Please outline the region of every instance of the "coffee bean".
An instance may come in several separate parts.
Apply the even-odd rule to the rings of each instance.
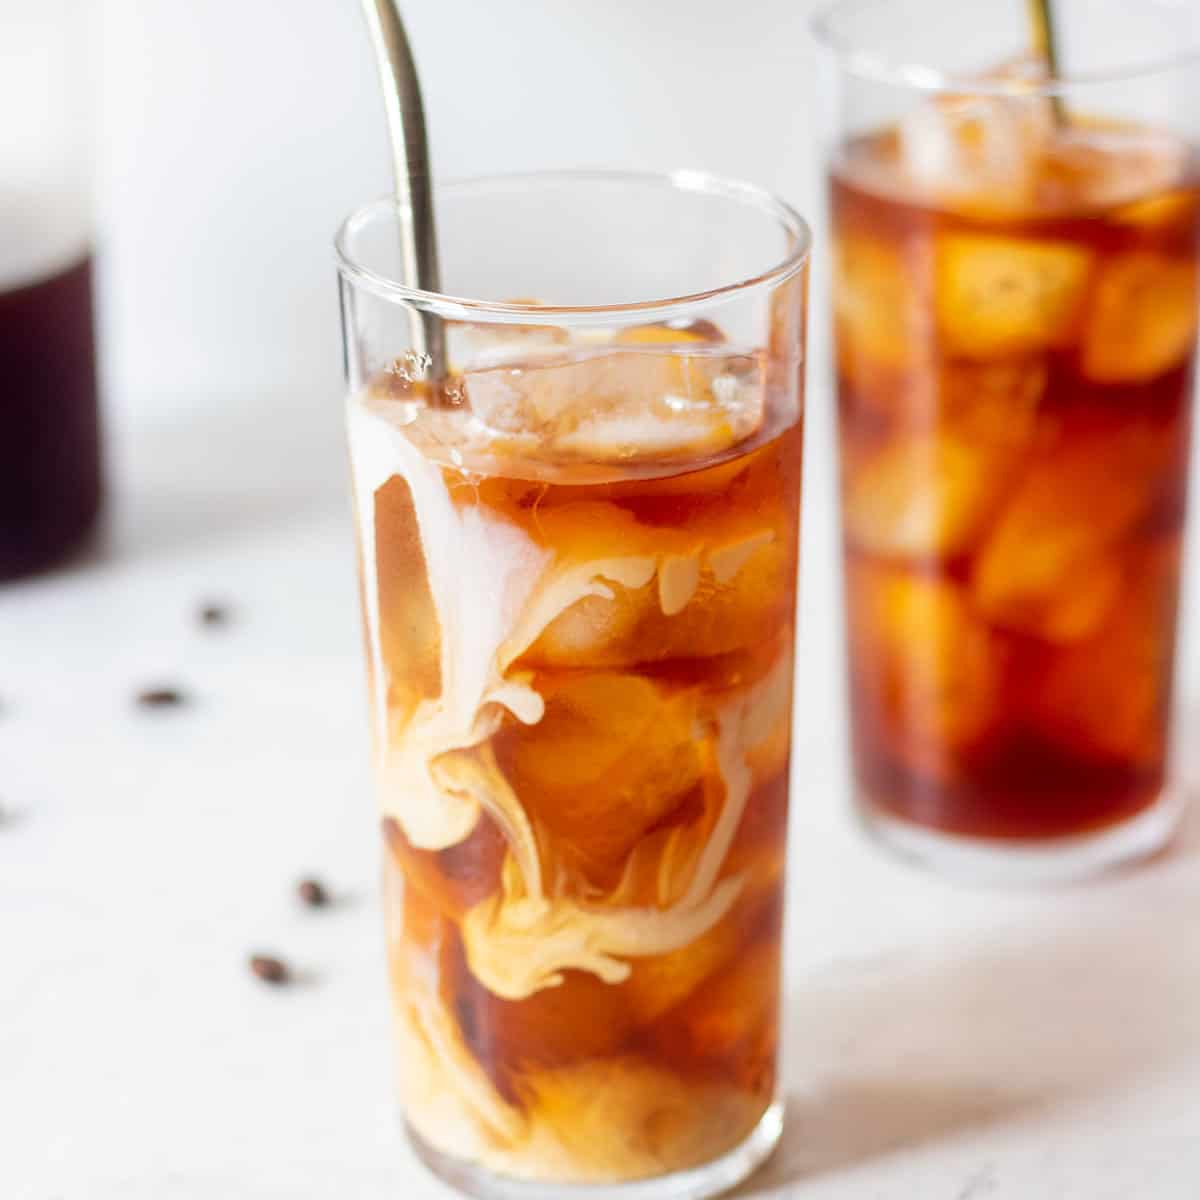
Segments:
[[[199,611],[199,619],[202,625],[212,627],[226,624],[230,617],[229,608],[219,603],[210,602],[202,605]]]
[[[311,907],[323,907],[329,903],[329,896],[325,888],[318,880],[310,878],[301,881],[297,888],[298,895],[305,904]]]
[[[290,973],[286,963],[276,957],[261,955],[256,955],[251,957],[249,961],[250,969],[256,977],[265,982],[274,985],[281,985],[288,982],[290,978]]]
[[[146,688],[137,694],[137,705],[146,708],[163,708],[179,706],[185,703],[185,695],[177,689],[172,687]]]

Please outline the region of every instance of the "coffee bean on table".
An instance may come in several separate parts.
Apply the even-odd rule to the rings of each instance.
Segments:
[[[274,985],[281,985],[287,983],[290,979],[290,972],[287,964],[278,958],[264,955],[253,955],[249,961],[250,969],[255,976],[264,982]]]
[[[321,883],[317,879],[307,878],[300,882],[297,888],[298,895],[305,904],[311,907],[322,907],[329,904],[329,894]]]
[[[230,615],[229,609],[226,605],[216,602],[206,602],[199,609],[199,620],[202,625],[209,627],[221,626],[228,622]]]

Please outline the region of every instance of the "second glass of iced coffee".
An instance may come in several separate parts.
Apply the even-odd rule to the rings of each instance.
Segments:
[[[460,184],[438,195],[445,296],[402,286],[396,203],[384,200],[353,215],[339,237],[349,391],[348,411],[372,700],[398,1065],[406,1122],[417,1150],[434,1171],[478,1196],[563,1197],[580,1185],[627,1197],[705,1197],[737,1183],[772,1149],[781,1131],[776,1070],[801,455],[803,334],[808,233],[794,212],[755,189],[684,173],[677,176],[543,175]],[[450,372],[433,378],[414,314],[443,323]]]
[[[1144,0],[1055,0],[1058,76],[1028,50],[1027,6],[1017,0],[845,0],[817,24],[831,66],[834,304],[854,769],[859,808],[871,828],[895,847],[944,869],[1002,880],[1056,880],[1084,874],[1155,851],[1169,839],[1179,814],[1168,754],[1182,537],[1189,469],[1196,328],[1200,175],[1194,137],[1200,105],[1200,75],[1187,6]]]

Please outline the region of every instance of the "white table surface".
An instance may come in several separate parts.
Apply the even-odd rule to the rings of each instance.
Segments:
[[[0,591],[0,791],[7,816],[0,830],[0,1200],[383,1200],[450,1196],[418,1167],[398,1137],[393,1100],[350,528],[335,411],[262,421],[257,398],[225,399],[116,432],[119,484],[107,548],[72,570]],[[791,1114],[782,1150],[742,1195],[829,1200],[1192,1200],[1200,1194],[1200,827],[1193,821],[1175,852],[1146,869],[1083,888],[1027,895],[964,889],[922,875],[867,846],[847,819],[827,472],[810,475],[793,821],[786,1055]],[[246,955],[259,948],[284,955],[303,972],[299,986],[271,990],[248,974]],[[133,694],[159,681],[185,688],[192,702],[178,711],[139,712]],[[328,912],[301,910],[293,885],[312,871],[342,897]],[[195,609],[207,597],[229,601],[234,617],[225,629],[200,628]],[[1184,704],[1194,743],[1200,735],[1200,706]]]

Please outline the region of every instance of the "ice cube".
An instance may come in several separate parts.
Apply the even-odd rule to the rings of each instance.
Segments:
[[[638,675],[598,671],[536,681],[545,702],[545,716],[528,728],[515,723],[497,737],[497,755],[530,817],[543,832],[543,853],[597,887],[609,889],[617,882],[625,855],[651,827],[665,820],[700,782],[703,770],[702,743],[696,732],[698,698],[695,689],[672,688]]]
[[[1085,327],[1081,355],[1082,373],[1097,382],[1114,384],[1143,382],[1180,365],[1194,351],[1197,323],[1197,272],[1193,262],[1145,251],[1122,254],[1106,261],[1100,270]]]
[[[870,365],[860,361],[851,394],[842,393],[844,432],[857,443],[876,440],[886,432],[922,436],[941,429],[970,444],[1013,451],[1028,445],[1035,431],[1048,376],[1045,355],[1033,354],[974,361],[968,359],[943,357],[905,375],[871,370]]]
[[[635,962],[630,977],[621,987],[630,1011],[640,1026],[652,1022],[684,1000],[731,961],[745,946],[747,914],[753,909],[743,901],[706,933],[691,943],[669,953]]]
[[[719,504],[681,528],[637,522],[626,509],[610,504],[577,504],[544,510],[539,516],[547,543],[564,548],[558,568],[546,584],[530,628],[514,639],[523,662],[538,667],[615,667],[679,657],[709,656],[740,650],[770,635],[790,615],[794,590],[795,518],[764,500],[761,505],[745,501],[746,515]]]
[[[521,1164],[536,1163],[539,1173],[550,1179],[571,1179],[610,1185],[615,1181],[652,1177],[706,1163],[744,1141],[763,1114],[763,1100],[730,1087],[685,1077],[650,1064],[643,1057],[625,1055],[576,1066],[529,1072],[523,1075],[519,1090],[524,1107],[531,1114],[532,1136],[521,1156]]]
[[[670,617],[659,602],[641,623],[636,636],[637,645],[629,648],[638,658],[691,657],[729,653],[751,646],[755,640],[770,636],[790,619],[794,596],[794,548],[784,534],[762,527],[707,548],[698,582],[687,604]]]
[[[1179,188],[1146,197],[1125,205],[1110,215],[1111,220],[1136,229],[1159,234],[1185,234],[1196,225],[1198,196],[1195,190]]]
[[[740,546],[718,547],[716,561],[702,565],[696,586],[685,604],[673,614],[664,613],[658,580],[631,589],[615,582],[607,585],[608,595],[590,595],[578,601],[550,623],[525,657],[530,664],[546,666],[621,666],[673,658],[719,655],[745,648],[786,621],[791,605],[791,550],[769,534],[759,540],[749,536]],[[735,548],[745,552],[744,561],[736,561]]]
[[[447,357],[457,372],[485,369],[505,364],[534,362],[560,352],[569,340],[568,330],[559,326],[534,324],[512,324],[456,322],[445,322]]]
[[[1122,573],[1125,584],[1116,603],[1110,607],[1108,620],[1088,640],[1054,654],[1048,672],[1035,691],[1035,707],[1039,724],[1050,736],[1084,758],[1117,759],[1149,767],[1161,766],[1165,752],[1179,583],[1180,551],[1177,539],[1166,539],[1134,552]]]
[[[969,444],[1015,452],[1027,447],[1035,434],[1039,409],[1046,389],[1047,367],[1042,358],[1035,357],[986,362],[946,362],[938,374],[938,419],[946,429]]]
[[[535,451],[541,460],[605,462],[667,462],[722,452],[754,435],[763,420],[762,366],[758,356],[722,353],[698,346],[688,352],[631,348],[622,351],[574,355],[527,367],[511,367],[467,373],[462,382],[471,410],[490,431],[511,437],[513,449]]]
[[[899,141],[903,167],[917,188],[937,201],[978,210],[1009,210],[1023,207],[1031,202],[1038,177],[1039,156],[1053,131],[1053,115],[1045,97],[1015,94],[1009,95],[945,95],[911,110],[899,124]]]
[[[930,329],[929,308],[922,294],[922,282],[930,276],[922,267],[919,249],[906,243],[868,234],[845,233],[835,242],[833,291],[838,371],[868,399],[895,386],[895,377],[920,366],[928,355]]]
[[[652,1029],[651,1036],[656,1047],[672,1062],[687,1070],[705,1065],[749,1092],[768,1091],[773,1080],[774,1061],[778,1038],[778,1008],[781,948],[777,924],[743,947],[737,957],[669,1012]]]
[[[1168,188],[1180,179],[1184,163],[1184,150],[1178,139],[1137,126],[1086,120],[1076,116],[1067,126],[1056,128],[1042,155],[1036,193],[1039,206],[1050,209],[1102,208],[1129,202],[1140,196]]]
[[[630,588],[611,580],[601,584],[605,591],[585,595],[569,604],[546,627],[523,657],[524,661],[536,667],[596,667],[633,665],[637,660],[637,629],[653,610],[655,603],[653,584]]]
[[[947,580],[855,562],[847,573],[847,597],[852,666],[856,696],[867,718],[886,739],[895,758],[913,767],[939,776],[951,765],[956,754],[982,738],[997,713],[1003,663],[997,643],[985,624],[974,614],[961,587]]]
[[[1152,507],[1169,451],[1169,442],[1159,430],[1128,420],[1102,432],[1067,437],[1062,444],[1033,460],[1006,502],[977,559],[972,580],[972,597],[981,611],[996,624],[1054,641],[1071,641],[1089,637],[1106,618],[1119,590],[1121,571],[1112,556],[1114,548]]]
[[[1001,450],[974,445],[945,432],[897,439],[849,470],[845,489],[845,525],[850,538],[862,549],[888,556],[938,557],[960,553],[970,546],[994,506],[1010,468],[1010,456]]]
[[[946,351],[976,360],[1027,353],[1065,344],[1077,326],[1085,296],[1093,259],[1091,252],[1071,242],[980,234],[949,233],[938,236],[936,248],[936,312],[942,342]]]
[[[1060,586],[1048,590],[1036,599],[1030,597],[1027,605],[999,613],[998,622],[1054,643],[1067,644],[1086,639],[1098,630],[1118,602],[1124,579],[1123,563],[1103,555],[1080,559]]]
[[[632,1016],[619,988],[583,971],[564,971],[561,983],[518,1000],[505,999],[489,991],[475,979],[459,951],[454,971],[447,985],[450,1004],[462,1029],[464,1041],[502,1090],[509,1090],[522,1071],[532,1066],[558,1066],[616,1052],[632,1031]]]

